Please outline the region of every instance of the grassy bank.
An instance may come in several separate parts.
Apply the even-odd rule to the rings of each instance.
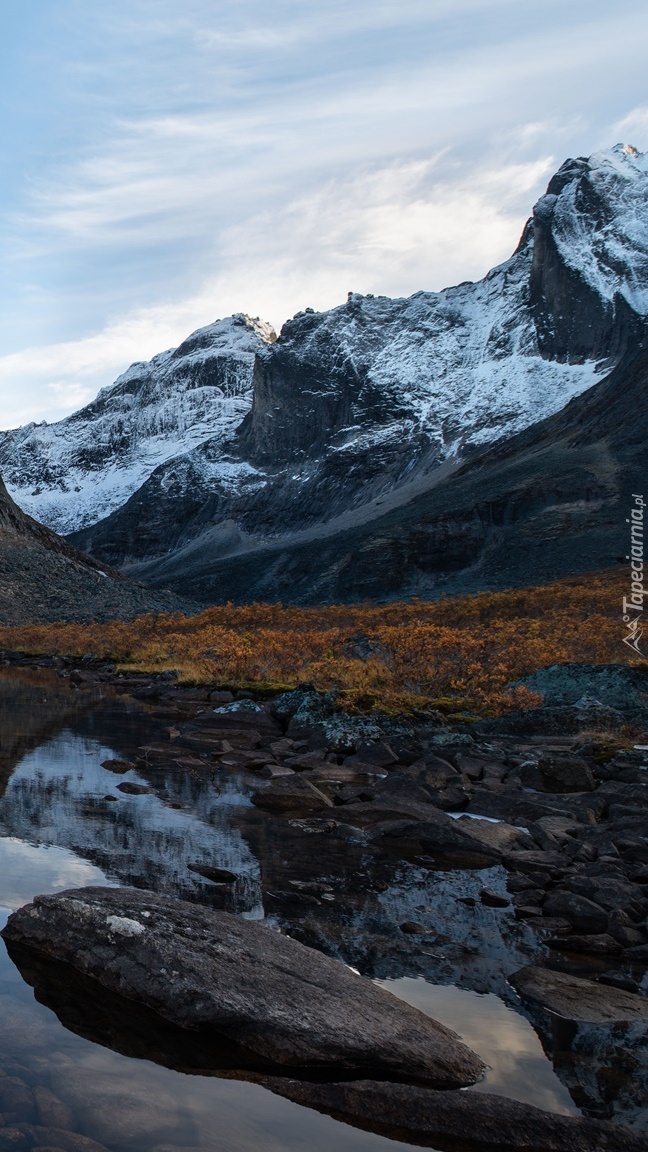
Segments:
[[[130,623],[33,625],[0,628],[0,648],[34,654],[58,654],[79,658],[88,654],[132,670],[159,671],[175,669],[184,681],[255,686],[291,686],[307,680],[322,689],[338,688],[348,702],[364,709],[377,705],[391,709],[420,709],[434,704],[450,712],[466,709],[487,715],[534,703],[535,697],[524,689],[505,690],[507,684],[554,662],[626,662],[626,651],[621,642],[620,602],[626,582],[625,573],[616,571],[569,578],[549,585],[427,602],[417,600],[387,604],[305,608],[263,604],[212,607],[191,618],[178,614],[144,616]]]

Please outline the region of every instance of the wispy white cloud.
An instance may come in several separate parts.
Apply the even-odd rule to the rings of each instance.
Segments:
[[[643,150],[648,148],[648,105],[643,104],[634,108],[626,115],[612,124],[611,135],[615,137],[615,142],[631,143]]]
[[[148,358],[165,347],[178,343],[190,330],[234,310],[233,300],[244,302],[245,311],[270,319],[278,328],[287,317],[307,305],[322,309],[339,304],[347,290],[406,296],[421,288],[437,289],[462,279],[482,276],[492,265],[507,257],[515,246],[532,197],[552,169],[553,159],[458,171],[448,180],[444,153],[430,160],[387,165],[329,181],[317,191],[294,199],[278,211],[260,213],[222,234],[218,263],[222,270],[205,278],[196,291],[186,297],[154,307],[136,309],[87,338],[17,352],[0,358],[0,389],[13,389],[14,404],[5,403],[5,424],[43,418],[53,419],[90,400],[101,385],[111,380],[132,361]]]
[[[299,0],[215,0],[118,0],[95,7],[78,0],[58,0],[35,54],[25,58],[24,98],[35,100],[29,131],[15,132],[9,154],[12,195],[0,200],[0,251],[4,258],[0,297],[0,390],[3,423],[66,412],[128,364],[178,342],[189,329],[238,309],[265,316],[276,324],[306,305],[323,308],[341,301],[348,289],[400,295],[477,276],[509,254],[552,163],[613,143],[620,136],[648,137],[641,81],[648,13],[642,0],[627,0],[613,11],[605,0],[548,0],[539,8],[507,0],[370,0],[310,7]]]

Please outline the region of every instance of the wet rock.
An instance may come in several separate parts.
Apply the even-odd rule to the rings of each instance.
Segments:
[[[459,753],[456,758],[457,766],[462,775],[474,782],[480,780],[484,774],[484,770],[489,768],[492,764],[492,761],[481,758],[477,755],[473,755],[469,753]]]
[[[465,825],[429,804],[404,801],[384,802],[371,802],[345,805],[342,810],[346,822],[367,828],[371,837],[392,853],[406,857],[429,856],[452,867],[481,868],[499,862],[502,853],[473,834],[472,826],[478,821],[466,820]]]
[[[444,811],[460,811],[468,805],[469,793],[462,785],[460,778],[452,766],[439,763],[433,766],[416,764],[408,768],[390,772],[385,779],[377,781],[373,786],[374,794],[379,801],[388,802],[393,800],[429,804]]]
[[[276,779],[295,775],[295,771],[284,764],[274,764],[266,763],[259,769],[257,774],[263,778],[272,779]]]
[[[571,926],[569,922],[561,918],[547,917],[543,916],[541,921],[535,925],[537,931],[543,935],[546,942],[554,934],[553,939],[559,939],[563,936],[571,933]]]
[[[268,756],[261,752],[257,753],[250,751],[245,752],[233,750],[218,756],[219,761],[222,766],[236,770],[246,771],[265,766],[268,760]]]
[[[482,903],[488,907],[501,908],[509,906],[510,902],[508,898],[491,888],[484,888],[479,892],[479,897]]]
[[[570,817],[552,816],[544,816],[529,826],[530,833],[542,848],[549,850],[556,848],[565,847],[572,843],[574,837],[587,832],[587,825]]]
[[[102,762],[101,767],[116,774],[124,774],[135,767],[134,763],[130,761],[119,759],[109,759]]]
[[[37,1152],[45,1152],[49,1149],[53,1152],[110,1152],[105,1144],[80,1133],[55,1128],[36,1125],[19,1125],[23,1137],[29,1142],[24,1146]],[[127,1152],[127,1148],[111,1143],[111,1150],[118,1147],[120,1152]],[[3,1146],[0,1142],[0,1152],[2,1152]]]
[[[503,822],[493,823],[489,821],[477,819],[467,816],[460,816],[456,822],[458,827],[483,844],[492,848],[499,852],[504,852],[510,849],[511,845],[518,841],[523,834],[520,829]]]
[[[606,931],[608,924],[608,914],[604,909],[587,898],[568,891],[554,891],[545,898],[544,909],[548,916],[555,916],[567,919],[576,931],[586,934],[596,934]]]
[[[124,781],[116,786],[118,790],[128,795],[140,795],[155,794],[155,789],[148,786],[128,781]]]
[[[617,910],[611,913],[608,922],[608,933],[612,937],[624,948],[630,948],[640,946],[646,943],[646,939],[645,934],[636,928],[628,916],[621,910]]]
[[[570,807],[571,797],[550,797],[540,794],[530,794],[508,790],[503,794],[476,788],[473,792],[469,806],[471,812],[497,819],[505,820],[511,823],[527,826],[545,816],[574,817]]]
[[[438,1092],[414,1086],[363,1080],[336,1084],[316,1084],[292,1080],[267,1079],[266,1086],[276,1093],[303,1105],[328,1114],[348,1124],[407,1144],[459,1152],[571,1152],[646,1152],[646,1140],[626,1128],[603,1122],[548,1113],[532,1106],[492,1094],[476,1092]]]
[[[536,888],[530,888],[513,895],[513,904],[517,907],[539,906],[543,903],[546,894],[544,889]]]
[[[30,1053],[47,1047],[49,1038],[47,1027],[42,1018],[22,1002],[9,995],[0,995],[0,1019],[2,1023],[0,1030],[0,1049],[14,1057],[24,1057],[24,1053]]]
[[[369,764],[378,767],[388,767],[398,763],[398,757],[390,746],[382,741],[375,742],[359,741],[357,745],[355,754],[345,759],[344,763],[352,766],[357,763]]]
[[[598,982],[630,992],[635,993],[639,993],[639,986],[637,982],[622,972],[614,971],[610,971],[598,975]]]
[[[258,790],[252,795],[252,803],[257,807],[276,814],[292,814],[311,815],[333,805],[331,799],[302,776],[296,774],[287,778],[272,779],[268,786]]]
[[[436,793],[431,793],[431,802],[443,811],[450,812],[454,812],[461,811],[467,808],[470,798],[470,792],[459,784],[452,785]]]
[[[208,693],[208,700],[217,705],[222,705],[230,703],[235,699],[231,691],[223,690],[214,690]]]
[[[525,891],[533,889],[536,885],[534,879],[524,873],[520,873],[512,872],[507,879],[507,887],[510,892],[516,894],[520,894]]]
[[[324,750],[322,749],[291,756],[285,761],[286,765],[292,768],[296,771],[304,771],[318,767],[324,763],[326,754]]]
[[[562,853],[556,851],[532,850],[511,852],[505,854],[503,862],[511,871],[529,873],[539,873],[549,877],[557,878],[564,874],[570,862]]]
[[[549,947],[557,951],[570,952],[577,954],[598,955],[613,955],[622,953],[622,946],[610,935],[606,933],[587,935],[569,934],[549,939],[547,942]]]
[[[365,766],[369,771],[365,772],[349,767],[340,766],[334,763],[325,763],[309,772],[307,778],[316,785],[324,784],[353,785],[362,789],[371,788],[373,796],[373,786],[376,780],[375,772],[380,770],[372,770],[370,766]]]
[[[574,756],[569,757],[550,755],[544,755],[539,758],[538,767],[547,791],[562,793],[593,791],[596,783],[589,764],[583,759]]]
[[[264,1062],[288,1068],[307,1065],[356,1072],[372,1069],[390,1077],[424,1080],[439,1088],[472,1084],[482,1073],[483,1063],[448,1030],[335,961],[257,923],[136,889],[86,888],[38,898],[12,915],[3,933],[6,940],[67,963],[110,990],[145,1005],[176,1025],[222,1033]]]
[[[596,1024],[607,1024],[637,1022],[648,1023],[648,999],[619,989],[607,986],[566,973],[529,965],[510,976],[509,981],[524,1000],[572,1021]]]
[[[500,854],[494,849],[456,827],[456,821],[447,826],[435,819],[414,824],[401,821],[381,826],[373,831],[373,838],[391,853],[408,858],[419,858],[422,862],[431,861],[435,867],[477,869],[491,866],[500,860]]]
[[[291,755],[295,747],[295,742],[288,738],[283,737],[270,743],[268,747],[273,754],[278,757]]]

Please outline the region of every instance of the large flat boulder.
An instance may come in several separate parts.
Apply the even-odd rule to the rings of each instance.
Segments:
[[[11,916],[2,934],[6,940],[70,965],[114,993],[145,1006],[183,1028],[219,1034],[255,1055],[261,1064],[308,1074],[324,1070],[416,1080],[438,1088],[454,1088],[474,1083],[483,1074],[483,1062],[449,1030],[336,961],[260,924],[139,889],[84,888],[38,898]]]
[[[271,1078],[264,1083],[274,1091],[298,1103],[328,1114],[353,1126],[414,1145],[452,1152],[606,1152],[647,1152],[648,1140],[627,1128],[606,1122],[549,1113],[535,1107],[493,1094],[480,1092],[440,1092],[412,1085],[362,1081],[317,1084]]]

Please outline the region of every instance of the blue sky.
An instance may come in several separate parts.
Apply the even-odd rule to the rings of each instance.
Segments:
[[[648,149],[648,102],[644,82],[648,13],[644,0],[542,0],[541,5],[508,0],[330,0],[323,6],[299,0],[127,0],[27,0],[22,4],[0,4],[0,114],[3,180],[0,189],[0,427],[62,416],[89,399],[133,360],[147,358],[219,316],[242,310],[279,324],[302,307],[326,308],[342,301],[348,290],[403,295],[479,276],[513,250],[525,219],[552,171],[569,155],[587,154],[623,139]]]

